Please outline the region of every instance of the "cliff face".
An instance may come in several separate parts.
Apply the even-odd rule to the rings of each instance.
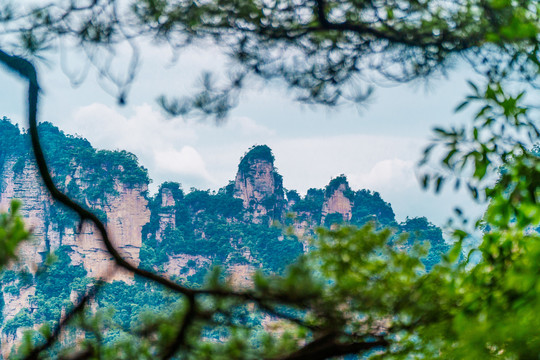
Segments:
[[[15,164],[20,160],[9,157],[3,164],[1,181],[0,206],[3,210],[8,209],[11,199],[19,199],[23,202],[22,213],[28,225],[32,230],[34,241],[23,244],[19,250],[19,256],[30,272],[35,273],[36,268],[42,262],[49,251],[53,251],[66,244],[72,248],[72,264],[77,265],[82,263],[89,276],[103,278],[113,270],[113,263],[94,227],[88,224],[84,225],[80,233],[76,228],[77,222],[58,222],[50,215],[61,214],[61,218],[70,217],[69,213],[53,201],[38,177],[36,166],[30,158],[25,160],[23,164],[14,172]],[[147,186],[129,187],[117,181],[114,186],[116,196],[108,195],[102,201],[95,203],[86,202],[94,209],[101,210],[107,219],[106,226],[113,242],[124,257],[135,265],[139,264],[139,253],[142,243],[142,226],[149,221],[148,201],[145,197]],[[116,273],[111,277],[106,278],[107,281],[126,280],[133,275]],[[69,177],[67,183],[74,182],[85,191],[91,185],[82,183],[79,178]]]
[[[35,279],[26,284],[11,282],[2,284],[3,307],[1,313],[2,318],[1,353],[4,358],[8,355],[15,340],[20,337],[22,329],[6,330],[5,325],[11,323],[20,311],[27,309],[31,315],[35,307],[36,271],[48,254],[62,247],[70,248],[71,265],[82,265],[87,275],[109,281],[120,280],[130,283],[134,275],[116,270],[111,256],[106,250],[94,226],[87,223],[78,230],[78,220],[74,214],[52,200],[40,178],[32,155],[27,145],[27,135],[19,131],[17,127],[3,120],[0,123],[0,139],[2,146],[0,153],[0,210],[6,211],[12,199],[22,200],[21,212],[27,225],[32,231],[32,240],[22,244],[18,250],[19,261],[15,270],[25,270]],[[142,227],[149,221],[150,215],[146,196],[148,183],[143,176],[132,177],[132,169],[126,170],[127,164],[137,168],[136,159],[127,152],[98,152],[83,139],[66,136],[57,129],[48,125],[39,125],[54,156],[48,158],[53,177],[58,187],[67,192],[81,204],[95,210],[104,221],[111,239],[125,259],[137,266],[139,262],[139,254],[142,243]]]
[[[53,225],[47,221],[47,214],[52,204],[50,198],[46,196],[44,187],[38,179],[37,174],[36,167],[30,164],[26,165],[17,172],[12,171],[18,160],[12,157],[7,159],[1,166],[2,179],[0,179],[0,187],[2,191],[0,194],[0,209],[7,212],[11,199],[20,199],[24,202],[21,211],[28,226],[32,231],[34,240],[22,244],[19,249],[19,256],[23,263],[27,266],[29,271],[34,272],[39,264],[42,262],[42,254],[46,253],[50,243],[40,240],[48,238],[49,231],[55,242]]]
[[[251,148],[241,160],[234,183],[234,197],[242,199],[245,208],[249,209],[256,221],[267,215],[272,219],[280,218],[284,208],[284,194],[282,180],[274,166],[274,158],[270,149],[265,145],[259,145]]]
[[[162,186],[158,195],[157,200],[160,201],[160,210],[157,215],[159,219],[159,227],[156,232],[156,238],[160,243],[163,239],[164,233],[167,228],[176,228],[176,212],[175,207],[178,201],[174,199],[173,189]]]
[[[146,186],[133,188],[129,188],[118,182],[114,185],[118,195],[114,197],[108,197],[105,203],[95,207],[102,210],[106,215],[107,221],[106,226],[113,243],[124,258],[135,266],[139,266],[139,254],[142,244],[142,227],[150,220],[150,212],[148,208],[148,201],[144,195],[147,190]],[[107,252],[95,228],[90,225],[85,225],[82,232],[76,236],[74,243],[62,243],[72,246],[75,256],[80,255],[88,276],[105,279],[107,281],[113,281],[117,280],[130,281],[134,274],[124,272],[115,268],[111,255]]]
[[[350,198],[345,195],[351,192],[351,190],[346,180],[332,187],[332,181],[329,185],[325,195],[325,200],[323,204],[322,211],[322,223],[326,219],[327,215],[336,213],[341,215],[344,221],[350,221],[352,217],[352,207],[353,205]]]

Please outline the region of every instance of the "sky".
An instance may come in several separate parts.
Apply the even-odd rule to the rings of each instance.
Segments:
[[[146,43],[141,45],[141,64],[125,106],[118,106],[116,98],[101,87],[95,73],[91,72],[80,86],[74,88],[65,72],[76,73],[84,69],[84,62],[78,54],[67,54],[62,69],[57,58],[52,55],[46,65],[39,65],[40,82],[43,88],[40,106],[39,120],[51,122],[69,134],[77,134],[88,139],[95,147],[103,149],[123,149],[133,152],[148,170],[152,181],[150,191],[155,192],[161,182],[178,181],[187,192],[191,187],[216,190],[234,179],[240,158],[254,144],[266,144],[272,148],[279,173],[283,175],[284,187],[305,194],[309,187],[323,188],[334,177],[345,173],[353,190],[368,189],[379,192],[384,200],[391,203],[398,221],[403,221],[407,217],[424,216],[437,225],[444,226],[457,205],[468,215],[478,216],[484,207],[474,203],[467,194],[447,189],[438,195],[421,190],[416,165],[430,138],[432,128],[466,120],[466,115],[456,115],[453,110],[467,92],[466,79],[473,76],[463,65],[449,71],[449,76],[431,79],[429,83],[418,82],[387,87],[378,87],[370,100],[360,108],[352,106],[338,108],[308,107],[291,100],[292,95],[279,82],[248,87],[227,121],[218,125],[210,121],[167,117],[156,102],[157,96],[189,94],[203,70],[221,70],[228,60],[214,47],[191,48],[183,52],[175,62],[169,48]],[[25,85],[12,74],[0,69],[0,116],[6,116],[25,127]],[[120,73],[125,69],[127,56],[120,55],[115,65]]]

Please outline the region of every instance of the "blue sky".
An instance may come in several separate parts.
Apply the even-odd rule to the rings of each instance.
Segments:
[[[182,183],[184,188],[218,189],[234,178],[240,157],[253,144],[268,144],[274,151],[279,172],[284,176],[284,187],[304,193],[311,187],[323,187],[334,177],[343,173],[347,176],[353,189],[366,188],[380,192],[383,199],[391,203],[400,222],[407,216],[425,216],[442,226],[452,214],[452,209],[458,205],[471,215],[481,214],[481,206],[475,205],[467,195],[448,190],[439,195],[422,191],[417,180],[416,164],[430,136],[432,127],[467,120],[452,112],[467,90],[465,80],[472,76],[464,66],[449,72],[449,76],[431,80],[427,85],[423,82],[389,87],[379,87],[368,103],[362,107],[327,108],[303,106],[291,100],[291,94],[278,83],[249,87],[226,123],[217,126],[213,123],[165,117],[155,100],[161,94],[188,94],[201,70],[219,70],[227,60],[214,48],[194,48],[183,53],[173,65],[170,49],[143,44],[142,49],[142,64],[129,96],[127,106],[119,107],[115,99],[97,84],[96,76],[92,71],[80,87],[74,89],[52,55],[49,66],[40,65],[41,81],[44,91],[40,107],[41,121],[50,121],[68,133],[81,135],[91,141],[96,148],[125,149],[136,154],[153,179],[152,192],[162,181],[176,181]],[[10,74],[0,70],[0,113],[24,125],[24,85]],[[67,68],[75,72],[83,67],[81,58],[75,55],[68,58]],[[125,66],[125,58],[119,57],[116,67],[120,73]]]

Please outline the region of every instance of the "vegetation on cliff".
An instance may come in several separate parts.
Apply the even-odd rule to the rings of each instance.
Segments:
[[[178,281],[189,286],[203,286],[216,265],[228,269],[241,265],[259,271],[267,276],[284,275],[287,267],[303,255],[308,241],[283,227],[269,225],[268,221],[252,222],[251,208],[244,208],[243,201],[226,187],[215,192],[192,189],[186,194],[179,183],[167,182],[161,185],[157,193],[149,200],[150,220],[143,228],[143,243],[140,252],[140,267],[162,273],[179,258],[189,258],[173,277]],[[85,293],[92,282],[82,264],[74,265],[71,259],[78,256],[70,246],[63,245],[58,248],[48,248],[49,254],[43,254],[44,262],[35,274],[5,271],[1,279],[4,291],[17,297],[22,289],[34,288],[33,294],[27,299],[30,310],[24,309],[3,322],[2,332],[6,336],[16,336],[18,330],[40,324],[55,325],[74,299]],[[124,152],[105,152],[96,150],[84,139],[67,135],[48,123],[39,127],[52,152],[59,154],[51,163],[56,183],[64,183],[69,176],[67,192],[80,199],[87,191],[74,192],[89,181],[96,181],[95,174],[121,185],[118,191],[148,183],[147,171],[138,165],[135,156]],[[338,187],[337,182],[344,183],[355,215],[349,224],[361,226],[368,222],[382,226],[393,226],[397,234],[406,229],[415,235],[409,239],[409,249],[416,243],[439,241],[444,244],[439,230],[435,239],[427,232],[428,228],[439,229],[424,221],[417,227],[412,219],[404,225],[396,223],[391,206],[380,198],[379,194],[364,190],[354,192],[349,187],[344,175],[331,181],[327,189],[310,189],[304,198],[294,191],[288,191],[288,198],[295,204],[272,215],[285,226],[297,224],[303,227],[305,236],[318,236],[316,228],[321,225],[323,203],[329,187]],[[107,315],[111,324],[116,324],[126,330],[132,329],[145,312],[156,314],[172,306],[179,306],[177,298],[136,276],[133,283],[115,282],[105,285],[94,301],[99,308],[114,308],[114,312]],[[60,238],[63,234],[62,227],[73,227],[78,218],[53,206],[48,214],[42,214],[60,229]],[[244,158],[267,161],[271,164],[270,173],[277,173],[273,165],[274,160],[270,147],[258,146],[251,149]],[[102,200],[119,195],[116,189],[109,190],[96,182],[98,191],[103,192]],[[256,329],[268,315],[257,311],[249,321]],[[23,160],[23,168],[32,163],[27,152],[16,153],[12,150],[8,157],[13,158],[19,154]],[[23,134],[5,118],[2,126],[12,130],[12,135],[25,139]],[[447,248],[436,248],[432,262],[438,261]],[[107,336],[109,342],[119,341],[123,337],[113,332]],[[325,219],[328,226],[334,224],[332,214]],[[207,335],[220,339],[219,333],[211,332]],[[288,212],[298,217],[291,222]],[[244,313],[245,309],[238,307],[235,312]],[[272,191],[282,191],[282,187],[278,186]],[[244,171],[240,165],[238,172]]]
[[[256,161],[265,161],[269,163],[273,166],[275,159],[271,149],[266,145],[254,145],[249,149],[241,159],[239,165],[239,171],[246,173],[251,170],[251,165]]]
[[[285,204],[284,197],[283,179],[274,165],[274,156],[271,149],[266,145],[254,145],[247,151],[241,159],[238,167],[238,171],[234,186],[234,191],[235,195],[243,199],[244,203],[250,207],[256,215],[262,213],[267,216],[269,222],[281,219]]]
[[[338,190],[342,185],[344,188],[343,194],[350,200],[352,200],[353,195],[350,189],[349,184],[345,175],[341,173],[341,175],[335,178],[333,178],[325,188],[325,197],[328,198],[332,197],[332,196],[336,190]]]
[[[151,221],[144,227],[143,234],[144,241],[141,257],[144,265],[150,268],[159,266],[168,261],[169,257],[179,254],[198,255],[210,258],[212,263],[228,266],[240,263],[248,263],[272,272],[280,271],[302,253],[302,244],[294,237],[284,236],[279,228],[269,227],[267,223],[255,224],[244,220],[245,211],[241,200],[228,194],[223,190],[213,194],[209,191],[193,190],[185,195],[178,185],[175,185],[176,193],[174,197],[176,204],[172,207],[164,207],[161,201],[164,189],[172,187],[171,182],[162,186],[151,202]],[[160,229],[160,214],[170,213],[174,220],[175,227],[165,224],[162,235]],[[248,259],[242,255],[246,252],[250,254]],[[156,239],[159,233],[161,240]]]
[[[49,122],[39,124],[38,130],[45,144],[44,151],[48,163],[53,173],[57,186],[65,190],[71,196],[79,200],[82,204],[91,203],[106,202],[106,197],[118,195],[114,183],[119,182],[129,188],[139,186],[147,186],[149,182],[148,172],[144,167],[140,166],[135,155],[124,150],[120,151],[97,150],[84,138],[66,134]],[[14,161],[13,170],[14,174],[20,174],[26,165],[33,162],[28,134],[21,131],[17,124],[12,124],[8,118],[4,117],[0,122],[0,138],[2,145],[0,152],[0,160],[5,168],[5,161],[10,160]],[[70,180],[75,178],[77,183]]]

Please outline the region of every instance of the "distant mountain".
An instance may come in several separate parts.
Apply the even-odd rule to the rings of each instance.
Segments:
[[[443,239],[441,230],[424,218],[407,219],[404,223],[397,223],[391,205],[383,200],[377,192],[351,189],[344,174],[337,176],[323,189],[309,189],[305,196],[300,196],[295,190],[284,190],[282,177],[274,166],[274,155],[267,145],[252,146],[241,159],[235,179],[218,191],[194,190],[186,193],[178,183],[166,182],[161,185],[156,195],[150,196],[147,191],[150,180],[146,169],[139,165],[136,156],[128,152],[97,150],[85,139],[65,134],[50,123],[41,123],[39,129],[46,155],[56,184],[83,205],[94,210],[106,224],[113,240],[124,257],[141,267],[168,274],[180,281],[200,285],[211,266],[218,264],[223,266],[235,284],[245,285],[255,269],[279,273],[308,247],[307,238],[314,236],[316,227],[349,223],[360,226],[372,220],[380,227],[393,227],[397,236],[406,232],[410,233],[407,246],[419,241],[430,241],[431,250],[425,264],[428,270],[448,248]],[[84,291],[89,277],[102,278],[113,284],[97,301],[98,305],[112,305],[124,307],[115,316],[128,327],[134,313],[142,306],[159,307],[171,300],[147,284],[129,274],[117,271],[111,275],[114,265],[111,257],[105,250],[93,228],[86,224],[80,232],[77,218],[50,198],[39,178],[30,148],[28,135],[4,117],[0,124],[0,205],[5,211],[11,199],[17,198],[23,200],[23,213],[34,234],[34,241],[22,246],[20,253],[24,275],[12,270],[4,271],[0,280],[3,295],[0,299],[2,356],[7,357],[15,340],[21,337],[21,329],[48,321],[56,321],[67,304]],[[49,253],[55,251],[59,261],[45,272],[38,272]],[[282,227],[291,227],[292,232],[284,232]],[[51,282],[49,274],[54,274],[55,280]]]

